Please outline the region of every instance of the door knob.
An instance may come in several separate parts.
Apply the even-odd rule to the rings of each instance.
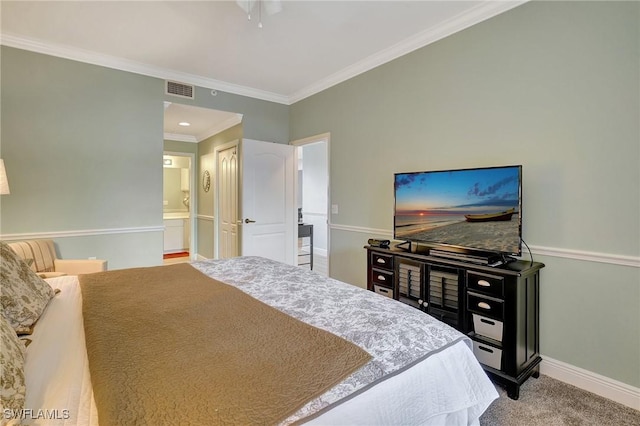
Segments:
[[[244,223],[249,224],[249,223],[253,223],[257,222],[255,220],[251,220],[247,218],[244,221]]]

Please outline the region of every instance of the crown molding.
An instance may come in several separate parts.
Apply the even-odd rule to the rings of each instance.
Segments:
[[[221,122],[197,135],[198,136],[170,133],[164,133],[164,139],[174,141],[194,143],[198,143],[210,137],[220,133],[242,122],[243,114],[233,114],[235,115]]]
[[[0,37],[0,44],[10,47],[63,58],[105,67],[168,80],[176,81],[210,89],[282,104],[290,104],[287,96],[217,80],[164,68],[149,65],[121,58],[62,45],[44,42],[30,38],[3,33]]]
[[[437,41],[500,14],[525,3],[530,0],[508,0],[504,1],[487,1],[469,10],[443,22],[435,27],[421,32],[344,69],[296,92],[289,97],[289,104],[295,103],[370,70]]]
[[[210,137],[220,133],[242,122],[243,114],[236,113],[231,117],[219,123],[203,132],[197,136],[197,142],[202,141]]]
[[[279,94],[164,68],[149,65],[125,59],[61,45],[43,42],[38,40],[10,34],[0,34],[0,44],[7,46],[63,58],[168,80],[177,81],[206,88],[281,104],[290,105],[411,52],[528,2],[530,0],[499,0],[497,1],[485,1],[477,6],[450,19],[433,28],[424,31],[397,44],[312,84],[290,95]]]
[[[189,135],[170,133],[164,133],[164,139],[167,140],[182,142],[197,143],[199,142],[197,138],[195,136]]]

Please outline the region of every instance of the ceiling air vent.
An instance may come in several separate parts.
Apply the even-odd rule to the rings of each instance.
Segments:
[[[189,85],[182,83],[170,81],[166,81],[166,94],[177,96],[185,98],[194,99],[194,85]]]

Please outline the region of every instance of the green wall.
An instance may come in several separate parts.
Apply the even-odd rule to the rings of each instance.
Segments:
[[[214,153],[216,147],[235,140],[239,140],[243,138],[244,123],[233,126],[218,134],[212,136],[202,141],[198,145],[199,149],[198,172],[198,176],[203,176],[204,169],[208,169],[211,174],[211,189],[206,193],[200,185],[198,191],[198,227],[197,231],[198,237],[198,255],[207,258],[214,258],[214,252],[215,225],[212,219],[215,215],[214,195],[215,177],[215,160]]]
[[[243,128],[243,134],[245,138],[278,143],[289,143],[289,106],[272,102],[216,91],[217,95],[213,96],[210,89],[196,87],[194,100],[184,99],[178,99],[173,96],[166,96],[165,100],[182,104],[243,114],[242,124]]]
[[[175,152],[184,153],[197,154],[198,150],[198,143],[167,140],[164,140],[164,151],[169,152]]]
[[[61,256],[69,258],[94,256],[107,259],[111,268],[160,263],[162,258],[162,187],[163,85],[161,80],[10,48],[3,46],[1,52],[1,127],[0,152],[6,164],[11,190],[11,195],[2,196],[1,227],[3,238],[8,234],[23,237],[33,234],[73,235],[86,234],[92,238],[64,237],[56,240]],[[127,239],[123,236],[126,230],[132,231]]]
[[[339,214],[331,216],[331,275],[362,287],[366,282],[364,245],[369,237],[390,237],[393,220],[393,173],[399,172],[516,164],[523,164],[523,237],[547,268],[542,271],[541,352],[546,356],[636,386],[640,386],[640,273],[638,267],[579,260],[583,252],[638,259],[640,252],[640,77],[640,4],[636,2],[530,2],[303,100],[291,106],[291,140],[295,140],[330,131],[331,203],[339,205]]]
[[[12,194],[1,197],[0,234],[3,239],[25,239],[33,237],[50,237],[55,240],[59,256],[69,258],[96,257],[106,259],[110,269],[161,264],[163,251],[162,192],[162,155],[164,149],[180,152],[193,152],[194,147],[163,141],[164,100],[178,102],[175,97],[164,95],[164,80],[2,46],[0,51],[1,99],[0,157],[5,161]],[[197,87],[195,100],[178,101],[197,106],[242,113],[244,134],[254,139],[285,143],[289,140],[289,106],[221,92],[212,97],[210,90]]]

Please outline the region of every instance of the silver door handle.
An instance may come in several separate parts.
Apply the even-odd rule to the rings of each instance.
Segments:
[[[249,224],[249,223],[253,223],[257,222],[255,220],[251,220],[247,218],[244,221],[244,223]]]

